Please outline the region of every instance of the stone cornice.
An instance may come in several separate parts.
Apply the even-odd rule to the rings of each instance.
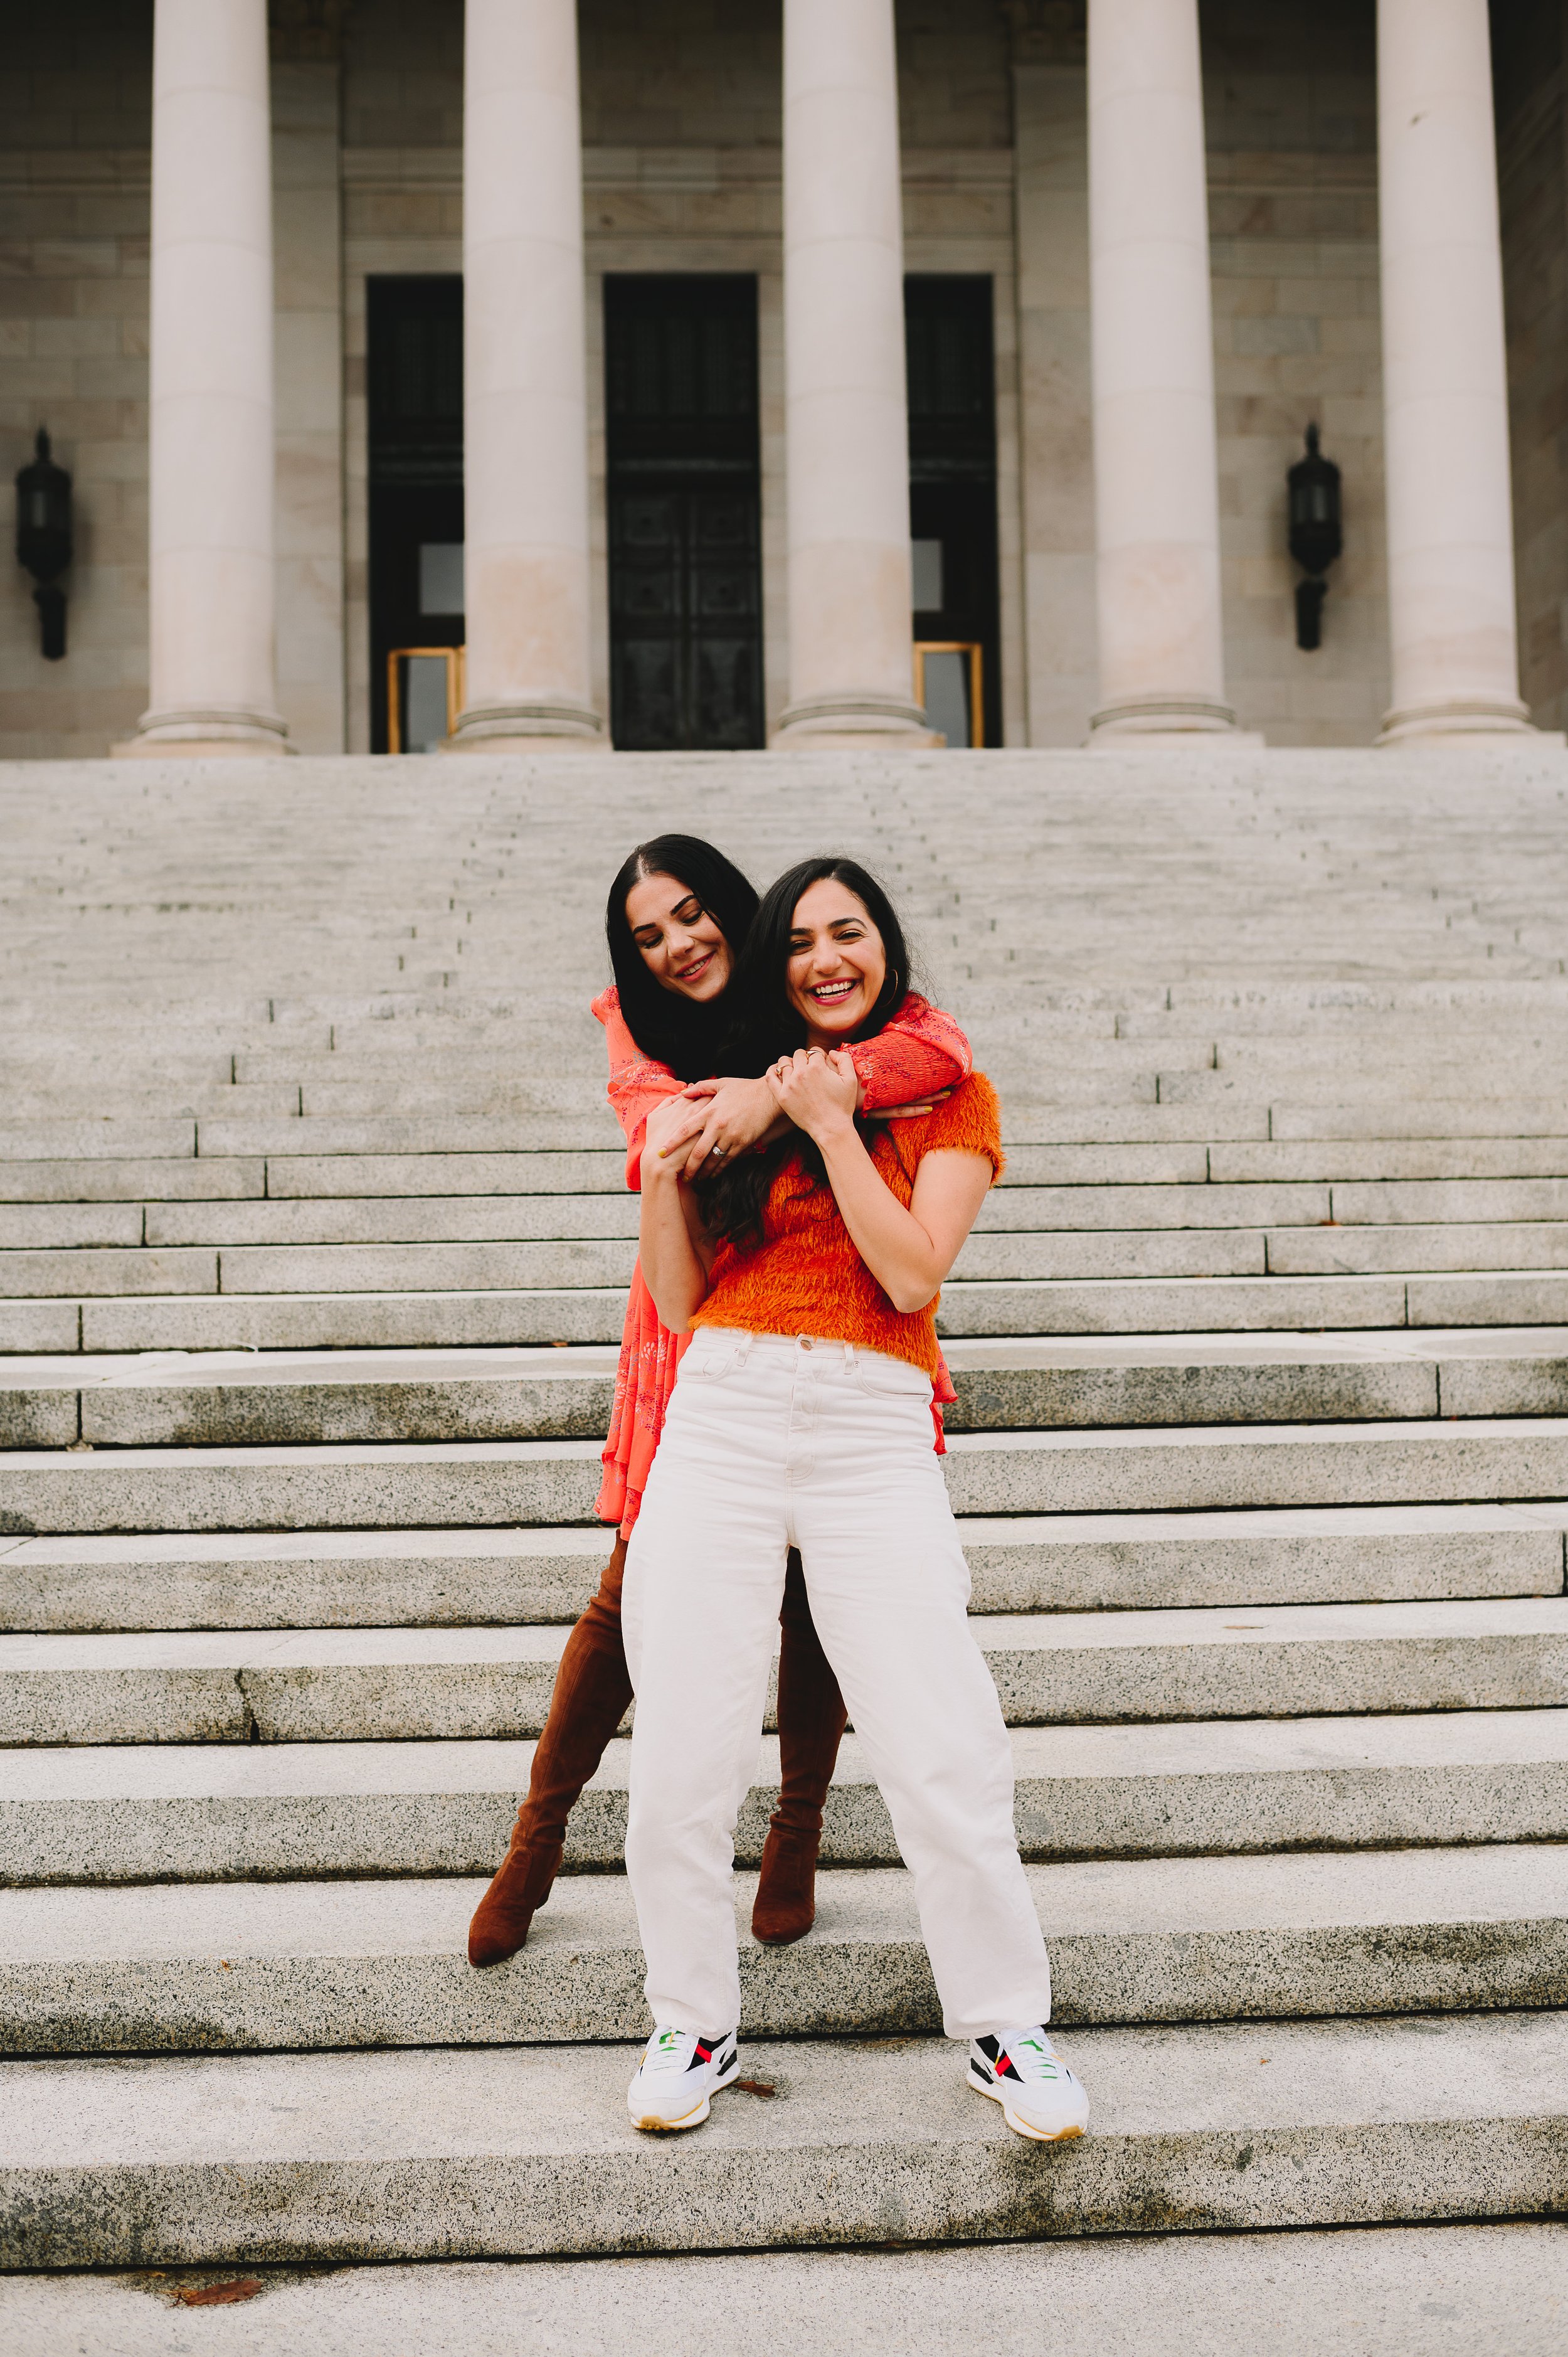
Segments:
[[[686,188],[703,190],[743,185],[777,187],[782,177],[781,147],[707,148],[694,145],[677,149],[585,147],[583,154],[584,185],[596,188]],[[343,152],[343,178],[349,188],[396,188],[417,186],[461,188],[462,150],[455,147],[393,148],[349,147]],[[973,149],[905,148],[901,160],[904,185],[1010,185],[1015,171],[1012,148]]]

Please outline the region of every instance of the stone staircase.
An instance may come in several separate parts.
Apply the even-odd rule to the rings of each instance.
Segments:
[[[1560,2214],[1568,2158],[1568,759],[1281,753],[44,765],[0,772],[0,2265],[21,2271],[936,2244],[1215,2227],[1264,2229]],[[817,1932],[783,1953],[743,1945],[747,2082],[699,2136],[654,2146],[628,2131],[621,2097],[646,2018],[622,1855],[628,1744],[618,1741],[574,1819],[567,1876],[513,1964],[478,1975],[462,1957],[467,1916],[503,1846],[564,1641],[606,1552],[591,1512],[635,1228],[587,1000],[602,979],[601,890],[631,841],[668,825],[714,834],[761,879],[810,848],[848,847],[884,873],[1003,1095],[1013,1158],[943,1296],[957,1392],[948,1473],[973,1575],[975,1625],[1014,1731],[1020,1837],[1049,1941],[1065,2045],[1095,2100],[1094,2133],[1061,2153],[1023,2147],[967,2092],[946,2043],[886,1813],[851,1737],[831,1803]],[[737,1849],[755,1867],[778,1762],[767,1736]]]

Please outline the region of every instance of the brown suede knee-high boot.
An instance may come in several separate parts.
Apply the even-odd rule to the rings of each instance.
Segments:
[[[632,1697],[621,1634],[620,1609],[627,1543],[618,1536],[598,1589],[567,1641],[559,1666],[548,1717],[534,1754],[528,1796],[520,1810],[506,1856],[472,1919],[468,1937],[468,1962],[481,1967],[506,1960],[524,1945],[534,1912],[547,1899],[561,1861],[568,1814],[596,1768]]]
[[[814,1878],[824,1803],[847,1715],[836,1677],[825,1655],[812,1620],[799,1553],[789,1550],[782,1609],[778,1709],[781,1767],[780,1799],[770,1821],[752,1919],[753,1935],[761,1943],[782,1945],[803,1936],[814,1921]]]

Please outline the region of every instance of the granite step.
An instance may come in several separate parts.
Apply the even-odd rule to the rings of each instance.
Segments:
[[[1223,1184],[1270,1182],[1377,1183],[1389,1181],[1559,1179],[1568,1176],[1568,1135],[1552,1137],[1444,1137],[1336,1140],[1311,1139],[1217,1142],[1206,1149],[1206,1178]]]
[[[623,1156],[610,1150],[354,1157],[0,1161],[0,1244],[9,1249],[123,1243],[122,1225],[138,1209],[145,1215],[145,1243],[161,1245],[494,1240],[636,1232],[637,1200],[626,1191]],[[1478,1146],[1431,1141],[1331,1151],[1304,1144],[1170,1146],[1018,1146],[980,1216],[978,1229],[1111,1230],[1316,1225],[1527,1222],[1568,1219],[1568,1141],[1498,1141],[1491,1162],[1557,1163],[1557,1169],[1431,1168],[1435,1161],[1486,1164]]]
[[[943,1463],[950,1497],[959,1515],[1109,1512],[1218,1511],[1265,1507],[1559,1500],[1568,1497],[1568,1417],[1541,1417],[1139,1429],[953,1433]],[[558,1524],[591,1522],[602,1471],[597,1439],[561,1439],[295,1447],[14,1449],[0,1455],[0,1535]]]
[[[239,2316],[206,2315],[206,2347],[225,2325],[226,2357],[297,2357],[303,2350],[345,2357],[515,2357],[519,2350],[622,2352],[634,2336],[639,2357],[775,2357],[782,2318],[803,2347],[897,2351],[899,2357],[948,2357],[963,2349],[1027,2350],[1029,2357],[1075,2357],[1083,2347],[1125,2348],[1129,2319],[1136,2318],[1136,2357],[1219,2357],[1243,2346],[1298,2357],[1553,2357],[1561,2333],[1564,2260],[1560,2223],[1431,2223],[987,2244],[968,2247],[784,2250],[634,2258],[595,2268],[574,2258],[337,2266],[324,2272],[246,2266],[260,2296]],[[19,2273],[0,2276],[0,2330],[26,2351],[81,2351],[89,2357],[167,2357],[172,2322],[190,2296],[234,2280],[233,2266],[188,2270]]]
[[[976,1616],[970,1622],[1013,1727],[1305,1717],[1330,1714],[1532,1709],[1568,1706],[1568,1597],[1437,1602],[1255,1607],[1240,1621],[1233,1609]],[[514,1627],[0,1636],[0,1747],[509,1739],[542,1732],[567,1631],[557,1624]]]
[[[0,1140],[0,1204],[29,1206],[47,1205],[243,1201],[264,1198],[268,1191],[264,1159],[223,1159],[187,1157],[101,1159],[85,1156],[46,1160],[5,1158],[10,1135]]]
[[[0,1202],[141,1201],[151,1203],[240,1201],[464,1196],[624,1195],[625,1155],[615,1150],[438,1155],[246,1157],[7,1159],[0,1139]],[[1186,1148],[1180,1177],[1201,1182],[1206,1177],[1205,1148]],[[1148,1176],[1165,1177],[1167,1163],[1156,1160]]]
[[[524,1241],[198,1246],[67,1246],[0,1250],[0,1295],[9,1298],[164,1293],[262,1293],[568,1289],[627,1286],[636,1259],[635,1234]],[[957,1277],[988,1281],[1264,1275],[1273,1236],[1313,1238],[1321,1232],[1179,1228],[1121,1232],[972,1233],[954,1263]],[[1442,1268],[1568,1266],[1568,1226],[1556,1258],[1540,1240],[1560,1234],[1556,1227],[1505,1227],[1437,1232],[1475,1245],[1467,1254],[1457,1241],[1434,1260]],[[1356,1250],[1369,1262],[1382,1258],[1391,1272],[1420,1267],[1429,1230],[1402,1228],[1391,1234],[1415,1240],[1406,1259],[1381,1251],[1378,1231],[1359,1231]],[[1341,1274],[1331,1252],[1323,1265],[1285,1269],[1283,1274]],[[1535,1258],[1509,1257],[1505,1242],[1518,1237]],[[601,1198],[621,1222],[628,1198]],[[1305,1243],[1299,1253],[1282,1243],[1280,1251],[1292,1260],[1311,1258]],[[1331,1243],[1352,1232],[1335,1230]]]
[[[619,1343],[625,1308],[624,1288],[599,1288],[138,1297],[0,1300],[0,1346],[14,1353],[278,1349],[501,1347],[573,1342]],[[1369,1328],[1568,1325],[1568,1273],[1460,1272],[1441,1275],[988,1282],[949,1280],[937,1321],[944,1339],[1187,1332],[1294,1332]]]
[[[1568,1223],[1554,1219],[1530,1222],[1464,1222],[1437,1225],[1396,1222],[1389,1225],[1340,1223],[1311,1229],[1271,1228],[1266,1238],[1268,1269],[1281,1275],[1312,1275],[1403,1273],[1409,1275],[1465,1271],[1568,1269]]]
[[[559,1881],[521,1953],[505,1967],[477,1973],[466,1962],[467,1925],[486,1885],[480,1879],[183,1885],[0,1891],[0,2052],[26,2055],[635,2040],[645,2033],[644,1963],[626,1878],[588,1872]],[[1083,1864],[1025,1868],[1050,1948],[1054,2019],[1059,2024],[1287,2018],[1552,2007],[1568,2004],[1568,1850],[1554,1844]],[[755,1876],[736,1879],[744,2030],[757,2037],[936,2033],[941,2018],[905,1871],[844,1867],[821,1877],[815,1929],[791,1950],[759,1948],[748,1932]]]
[[[626,1238],[637,1235],[640,1200],[620,1184],[618,1189],[349,1196],[344,1194],[131,1203],[0,1203],[0,1246],[42,1248],[143,1242],[158,1248],[209,1245],[241,1247]],[[975,1232],[1046,1232],[1055,1233],[1313,1226],[1329,1222],[1334,1189],[1327,1186],[1014,1185],[995,1189],[982,1208]],[[1505,1183],[1496,1209],[1456,1211],[1455,1218],[1516,1220],[1558,1218],[1549,1193],[1560,1181]],[[1423,1221],[1442,1220],[1430,1186],[1408,1190]],[[1455,1189],[1456,1203],[1473,1206],[1477,1186]],[[1345,1194],[1389,1195],[1391,1189],[1345,1189]],[[135,1218],[145,1221],[145,1235],[127,1232]]]
[[[808,2244],[964,2242],[1184,2227],[1242,2228],[1545,2212],[1556,2206],[1568,2145],[1568,2020],[1544,2011],[1332,2022],[1082,2029],[1065,2044],[1094,2102],[1093,2133],[1064,2149],[1019,2147],[998,2110],[966,2089],[960,2050],[946,2040],[746,2042],[742,2061],[753,2089],[726,2092],[703,2131],[670,2141],[638,2138],[623,2103],[636,2047],[405,2049],[363,2053],[11,2062],[4,2066],[7,2122],[0,2265],[11,2269],[693,2250]]]
[[[0,1251],[40,1251],[144,1244],[156,1249],[540,1241],[635,1237],[639,1199],[627,1191],[620,1168],[602,1184],[538,1187],[512,1192],[495,1188],[354,1192],[341,1188],[263,1195],[261,1162],[230,1162],[176,1167],[187,1178],[177,1193],[110,1198],[100,1184],[87,1200],[58,1185],[54,1198],[18,1197],[14,1180],[0,1202]],[[1318,1184],[1026,1183],[1015,1169],[982,1206],[975,1234],[1035,1232],[1050,1236],[1106,1232],[1135,1236],[1152,1232],[1336,1227],[1461,1229],[1465,1243],[1477,1227],[1527,1228],[1568,1222],[1568,1178]],[[615,1156],[529,1157],[532,1163],[619,1164]],[[216,1175],[210,1190],[191,1183],[209,1168]],[[1434,1250],[1430,1238],[1416,1236],[1412,1249]],[[1392,1251],[1398,1238],[1379,1235],[1380,1250]],[[83,1164],[89,1174],[118,1167]]]
[[[143,1297],[0,1300],[0,1344],[16,1353],[211,1349],[472,1347],[620,1341],[626,1291],[618,1287],[437,1292]],[[1456,1305],[1451,1316],[1412,1321],[1450,1325],[1568,1323],[1568,1276],[1530,1276],[1525,1279],[1241,1278],[980,1284],[949,1280],[938,1316],[939,1331],[956,1336],[1207,1330],[1309,1330],[1404,1326],[1411,1298],[1423,1287],[1440,1283]],[[1472,1316],[1465,1288],[1484,1287]]]
[[[272,1200],[492,1195],[556,1192],[625,1192],[625,1159],[621,1151],[596,1152],[476,1152],[370,1155],[271,1156],[265,1159],[266,1194]],[[1207,1180],[1208,1150],[1203,1143],[1170,1145],[1011,1145],[1000,1186],[1203,1185]],[[1496,1154],[1455,1173],[1462,1177],[1516,1176],[1495,1168]],[[1530,1140],[1520,1149],[1530,1160],[1520,1176],[1552,1175]],[[1378,1178],[1407,1176],[1402,1161],[1397,1167],[1359,1168],[1352,1175]],[[1422,1178],[1444,1175],[1422,1167],[1407,1174]],[[1568,1173],[1568,1146],[1565,1142],[1560,1168]],[[257,1166],[244,1162],[225,1166],[246,1170]]]
[[[1568,1710],[1548,1709],[1013,1729],[1018,1841],[1031,1861],[1568,1840]],[[0,1886],[483,1875],[494,1872],[527,1781],[534,1745],[527,1741],[78,1747],[0,1753]],[[886,1810],[854,1736],[845,1738],[825,1814],[823,1858],[830,1865],[895,1865],[898,1857]],[[620,1867],[630,1743],[616,1739],[571,1816],[566,1858],[574,1869]],[[778,1787],[777,1739],[765,1736],[736,1838],[739,1863],[757,1865]]]
[[[0,1538],[0,1629],[66,1632],[571,1622],[588,1603],[611,1542],[602,1527],[432,1529]],[[1301,1508],[1210,1513],[965,1517],[960,1523],[977,1613],[1192,1608],[1561,1595],[1564,1588],[1568,1504]]]
[[[638,1237],[639,1200],[621,1184],[616,1191],[544,1191],[518,1194],[413,1195],[405,1197],[300,1197],[264,1200],[151,1202],[145,1207],[145,1243],[159,1249],[216,1244],[227,1254],[242,1249],[411,1243],[623,1242]],[[0,1207],[20,1214],[101,1211],[98,1206]]]
[[[610,1347],[371,1353],[67,1354],[0,1360],[0,1448],[285,1445],[382,1439],[435,1440],[602,1436],[608,1425],[618,1353]],[[1372,1420],[1559,1414],[1568,1410],[1568,1328],[1424,1329],[1400,1328],[1288,1337],[1194,1335],[1174,1341],[1135,1334],[1090,1341],[1040,1337],[951,1340],[946,1352],[959,1397],[946,1417],[949,1431],[1233,1423]]]
[[[224,1157],[467,1154],[530,1151],[614,1151],[622,1140],[607,1103],[595,1112],[486,1114],[387,1113],[373,1116],[315,1115],[268,1119],[207,1115],[197,1125],[200,1156]],[[1007,1146],[1205,1146],[1216,1141],[1264,1140],[1270,1136],[1270,1112],[1264,1103],[1164,1105],[1147,1102],[1077,1107],[1010,1099],[1004,1105]],[[1562,1135],[1561,1106],[1554,1120],[1455,1131],[1455,1135],[1524,1136]],[[1434,1134],[1426,1127],[1403,1126],[1393,1135],[1423,1136]],[[33,1123],[29,1132],[47,1146],[48,1125]],[[1312,1129],[1305,1135],[1338,1135]]]

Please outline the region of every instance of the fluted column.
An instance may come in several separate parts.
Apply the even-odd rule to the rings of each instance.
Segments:
[[[912,602],[897,91],[892,0],[784,0],[783,179],[790,693],[776,742],[919,745],[935,742],[912,695]]]
[[[150,322],[150,706],[127,750],[138,754],[282,752],[288,749],[275,703],[274,666],[273,243],[266,0],[156,0],[154,43]]]
[[[1230,729],[1234,719],[1224,693],[1217,464],[1204,125],[1197,0],[1089,0],[1088,50],[1091,341],[1100,690],[1092,736],[1167,737]]]
[[[1380,742],[1523,732],[1530,726],[1519,688],[1501,261],[1487,0],[1379,0],[1378,34],[1380,245],[1391,696]]]
[[[591,694],[588,507],[581,137],[575,0],[467,0],[464,133],[466,703],[452,746],[486,751],[508,741],[605,742]]]

